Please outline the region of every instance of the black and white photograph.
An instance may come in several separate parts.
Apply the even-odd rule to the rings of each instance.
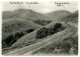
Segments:
[[[2,46],[1,48],[2,50],[2,55],[5,56],[51,56],[68,55],[73,56],[73,55],[77,56],[78,54],[78,16],[79,12],[78,7],[78,1],[21,1],[23,2],[17,1],[5,1],[3,2],[2,3],[2,41],[1,39],[2,43],[1,42]]]

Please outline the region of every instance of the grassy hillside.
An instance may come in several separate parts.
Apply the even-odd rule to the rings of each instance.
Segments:
[[[16,42],[11,46],[12,48],[17,47],[24,45],[29,45],[39,41],[41,39],[36,39],[36,35],[38,30],[40,30],[40,28],[32,32],[27,35],[24,36]],[[51,26],[55,27],[53,26],[57,23],[55,22],[56,23],[52,22],[54,23],[49,24],[51,25],[47,25],[44,27],[48,28],[52,27]],[[41,28],[43,28],[42,26]],[[50,27],[49,27],[49,26],[50,26]]]
[[[27,51],[27,52],[33,51],[34,49],[37,49],[32,54],[44,53],[44,54],[48,54],[49,52],[50,54],[55,54],[56,53],[59,54],[59,53],[65,53],[65,54],[68,54],[71,53],[71,52],[75,54],[77,54],[78,53],[78,36],[77,36],[77,33],[78,31],[77,31],[78,29],[77,29],[77,26],[76,26],[77,24],[76,25],[73,25],[73,22],[74,24],[78,22],[78,11],[75,12],[73,14],[67,11],[64,10],[56,11],[55,12],[49,13],[49,15],[47,13],[46,16],[50,16],[48,18],[50,18],[51,20],[56,20],[49,24],[48,22],[46,25],[45,24],[46,22],[45,21],[44,22],[42,21],[41,22],[39,20],[41,20],[41,18],[44,19],[44,17],[41,17],[42,14],[37,14],[37,13],[35,13],[34,11],[31,10],[18,9],[18,10],[12,12],[14,12],[13,15],[12,14],[9,16],[9,19],[11,17],[12,21],[10,20],[10,21],[3,21],[3,24],[2,25],[3,25],[3,28],[2,29],[3,31],[2,31],[2,35],[3,35],[3,41],[4,39],[8,39],[8,41],[6,40],[6,42],[10,43],[10,42],[8,42],[9,40],[14,40],[13,42],[15,42],[11,46],[9,46],[10,47],[5,50],[5,49],[3,49],[3,53],[4,51],[8,52],[8,50],[12,51],[12,50],[15,50],[13,52],[11,52],[13,54],[13,53],[16,54],[16,53],[14,53],[15,52],[17,51],[17,52],[20,51],[20,49],[19,48],[22,48],[21,50],[23,51],[19,53],[17,53],[18,54],[22,53],[22,54],[25,53]],[[30,21],[25,21],[25,20],[22,20],[22,19],[26,19],[26,17],[27,17],[27,20],[30,20]],[[38,19],[38,21],[33,23],[33,22],[31,22],[31,21],[34,21]],[[17,19],[17,20],[15,20],[17,17],[22,18],[22,19]],[[8,36],[9,38],[11,38],[11,39],[9,39],[7,38],[7,35],[11,35],[11,36]],[[21,38],[15,41],[15,38]],[[55,25],[56,23],[58,23],[58,25]],[[45,26],[40,26],[40,25],[45,25]],[[74,51],[72,51],[71,49],[74,49]],[[40,48],[41,45],[43,46]],[[17,15],[16,15],[16,12],[17,12]],[[39,24],[39,22],[41,23]],[[39,25],[37,25],[38,23]],[[60,33],[59,31],[61,31]],[[20,35],[22,35],[21,37]],[[49,44],[47,45],[47,43]],[[36,44],[38,45],[36,46]],[[39,50],[38,48],[40,48]],[[18,51],[17,49],[19,49]],[[27,50],[25,50],[26,48]],[[29,16],[29,19],[28,19]],[[55,13],[53,14],[53,13]],[[35,16],[34,15],[35,14]],[[5,18],[3,17],[3,18]],[[12,17],[14,17],[12,18]],[[40,17],[40,19],[39,18]],[[14,18],[16,18],[14,19]],[[65,28],[63,29],[63,28]],[[54,36],[54,35],[56,35]],[[16,36],[14,37],[14,36]],[[19,36],[17,37],[17,36]],[[36,36],[38,36],[36,37]],[[37,37],[39,37],[37,38]],[[39,47],[37,48],[37,47]],[[15,13],[15,14],[14,14]],[[24,14],[25,14],[25,15]],[[11,16],[12,15],[12,16]],[[24,16],[23,15],[24,15]],[[26,16],[27,15],[27,16]],[[40,15],[40,16],[39,15]],[[54,15],[54,16],[53,16]],[[39,16],[39,17],[38,16]],[[54,19],[53,19],[54,18]],[[76,19],[77,19],[77,20]],[[60,21],[60,22],[59,22]],[[43,22],[43,23],[42,23]],[[36,23],[36,24],[35,23]],[[4,43],[3,43],[4,44]],[[23,48],[22,47],[23,47]],[[30,48],[30,49],[29,49]],[[33,48],[33,49],[32,48]],[[16,50],[15,49],[16,49]],[[25,50],[25,51],[24,51]],[[56,51],[57,50],[57,51]]]
[[[16,10],[11,12],[9,11],[2,12],[2,18],[4,19],[6,19],[15,18],[13,19],[18,18],[29,20],[31,21],[36,20],[48,20],[48,18],[47,18],[42,14],[29,9],[18,9]]]
[[[58,54],[58,55],[64,55],[64,54],[67,55],[68,54],[68,55],[73,55],[74,53],[76,55],[78,54],[78,35],[77,35],[77,31],[78,29],[75,27],[71,25],[67,27],[69,29],[67,29],[67,32],[61,34],[64,34],[64,35],[59,36],[59,38],[61,38],[59,41],[55,42],[54,41],[50,45],[47,45],[39,49],[38,49],[32,52],[31,52],[33,55],[40,55],[41,54],[41,55],[44,55],[45,54],[45,55],[48,55],[51,54],[51,55],[57,55]],[[51,37],[53,38],[52,36],[48,37],[51,38]],[[64,37],[63,40],[62,40],[62,37]],[[71,35],[69,33],[72,33]],[[67,34],[69,34],[69,36]],[[65,33],[66,33],[66,34]],[[59,34],[60,35],[60,34]],[[58,35],[57,36],[58,36]],[[55,40],[56,41],[56,40]],[[62,41],[61,41],[62,40]]]
[[[45,38],[47,37],[45,37],[41,39],[39,38],[40,39],[36,38],[36,36],[38,31],[42,28],[44,28],[42,27],[38,29],[22,37],[17,41],[13,44],[12,44],[10,48],[9,46],[9,48],[5,50],[4,48],[3,53],[6,52],[8,52],[8,50],[12,50],[23,47],[27,46],[40,42],[47,39]],[[55,22],[51,23],[51,24],[47,26],[48,25],[44,26],[44,27],[48,28],[48,29],[52,27],[54,28],[54,26],[56,23],[57,22],[53,23]],[[50,26],[51,27],[49,27],[49,26]],[[59,31],[60,31],[60,30],[59,29]],[[50,31],[49,30],[49,32],[50,32]],[[56,33],[57,33],[57,32],[56,31]],[[43,34],[43,33],[42,32],[42,34]],[[44,33],[44,35],[45,35],[45,34]],[[48,36],[48,35],[47,34],[47,36]]]
[[[33,43],[35,41],[35,38],[32,38],[32,37],[35,37],[35,33],[36,33],[36,31],[33,32],[29,34],[34,34],[31,37],[28,33],[28,38],[27,35],[23,37],[23,39],[20,39],[20,41],[17,42],[18,45],[15,44],[15,45],[12,46],[13,48],[14,46],[17,47],[18,49],[14,50],[8,53],[7,53],[7,55],[10,54],[10,55],[23,55],[24,54],[27,55],[28,53],[31,53],[37,50],[41,49],[43,52],[45,49],[48,49],[48,51],[45,52],[44,54],[47,53],[49,51],[51,55],[51,52],[53,52],[53,50],[51,51],[52,48],[50,48],[52,46],[51,43],[55,44],[55,45],[53,45],[53,48],[58,43],[58,44],[61,43],[61,44],[63,43],[64,45],[60,46],[61,47],[69,48],[69,49],[71,48],[71,45],[68,43],[63,42],[64,41],[64,39],[71,38],[73,36],[74,37],[76,36],[77,31],[76,31],[77,28],[75,28],[75,26],[72,26],[73,25],[67,24],[66,29],[62,31],[60,31],[61,32],[56,33],[45,38],[41,39],[41,41],[37,41],[37,43]],[[30,41],[30,43],[31,45],[28,45],[26,46],[24,44],[26,44],[29,43],[29,41]],[[23,48],[21,48],[19,49],[19,48],[21,45],[24,45]],[[31,39],[34,40],[34,41],[31,42]],[[45,47],[45,49],[42,49],[43,47]],[[77,39],[76,39],[76,43],[77,43]],[[46,46],[49,45],[48,47],[45,47]],[[21,40],[23,41],[20,43]],[[63,50],[66,50],[66,49],[63,49]],[[37,38],[36,40],[38,40]],[[69,45],[69,47],[67,45]],[[49,48],[51,49],[49,50]],[[18,53],[19,51],[20,53]],[[28,40],[30,40],[28,41]],[[74,40],[73,41],[74,42]],[[29,37],[30,37],[30,38]],[[69,42],[69,41],[68,41]],[[23,43],[23,44],[22,44]],[[20,44],[20,45],[19,45]],[[19,46],[18,46],[19,45]],[[51,45],[51,46],[50,46]],[[66,46],[65,46],[66,45]],[[67,46],[67,47],[66,46]],[[21,52],[20,51],[21,51]],[[37,53],[36,54],[37,54]],[[32,54],[31,55],[32,55]]]
[[[67,23],[68,22],[74,23],[78,23],[78,11],[77,11],[72,14],[65,17],[60,20],[61,21],[63,21]]]
[[[43,14],[52,20],[58,21],[60,19],[71,14],[69,11],[63,10],[60,10],[56,11]]]
[[[61,55],[65,55],[63,54],[68,55],[66,54],[71,55],[72,53],[76,55],[78,54],[78,40],[77,36],[75,37],[70,37],[65,39],[68,39],[64,41],[64,40],[61,42],[56,42],[46,46],[33,52],[32,54],[35,55],[43,54],[41,55],[45,54],[46,55],[52,54],[50,55],[58,55],[56,54]],[[71,50],[73,47],[74,50],[73,51]]]
[[[17,20],[12,20],[4,22],[3,21],[2,28],[2,37],[3,43],[5,39],[6,41],[5,42],[10,43],[12,41],[12,40],[14,36],[14,40],[15,39],[19,38],[35,30],[41,27],[41,26],[29,21],[25,20],[15,19]],[[5,45],[7,44],[2,44]],[[8,38],[8,42],[7,40]],[[21,35],[22,35],[22,36],[21,36]],[[10,42],[9,42],[9,41],[10,41]]]

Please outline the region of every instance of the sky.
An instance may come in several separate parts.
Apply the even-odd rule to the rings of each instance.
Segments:
[[[74,12],[78,10],[78,2],[77,1],[47,1],[45,2],[43,1],[41,2],[41,1],[36,1],[37,4],[34,4],[35,1],[32,1],[32,2],[31,1],[28,1],[28,2],[22,2],[23,4],[13,4],[17,2],[12,2],[10,3],[10,2],[2,2],[2,11],[13,11],[17,9],[23,8],[22,9],[30,9],[40,13],[47,13],[47,12],[56,11],[56,10],[66,10],[71,12]],[[60,4],[61,6],[56,6],[59,5],[59,3],[64,3],[64,4]],[[67,2],[68,4],[66,4]],[[32,3],[32,4],[29,4]],[[11,3],[13,3],[11,4]],[[62,6],[63,5],[63,6]]]

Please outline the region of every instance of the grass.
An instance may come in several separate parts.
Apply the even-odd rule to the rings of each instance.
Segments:
[[[74,23],[78,23],[78,12],[77,12],[75,13],[74,13],[65,17],[61,19],[61,21],[65,21],[67,24],[67,22]]]
[[[35,55],[35,54],[54,54],[55,55],[55,54],[61,54],[64,53],[64,54],[68,54],[69,55],[70,52],[70,49],[72,47],[76,50],[73,51],[74,54],[76,55],[78,54],[78,37],[76,36],[75,37],[69,37],[64,39],[62,42],[56,42],[46,46],[42,48],[41,48],[33,52],[32,54]],[[68,46],[66,45],[66,43],[69,43],[71,46],[69,49]],[[58,52],[54,50],[57,49],[59,50],[61,49],[61,51]],[[66,48],[69,52],[66,52]],[[63,45],[65,48],[61,47]],[[65,44],[63,45],[63,44]],[[65,46],[64,46],[65,45]],[[66,47],[65,46],[66,46]]]
[[[77,28],[71,25],[70,26],[67,26],[69,28],[67,29],[66,33],[70,33],[71,35],[70,36],[66,34],[64,35],[64,32],[63,35],[60,36],[64,36],[64,38],[63,41],[57,41],[58,42],[52,43],[52,44],[43,47],[43,48],[40,48],[41,49],[35,50],[34,52],[32,52],[33,55],[46,54],[47,56],[48,54],[52,54],[55,55],[58,54],[59,55],[60,54],[61,55],[61,54],[64,55],[64,53],[65,53],[65,55],[71,55],[70,52],[67,53],[67,52],[65,52],[66,49],[64,49],[60,47],[63,45],[63,44],[66,45],[64,44],[65,42],[69,43],[71,45],[71,48],[73,48],[74,49],[74,51],[72,51],[74,53],[74,55],[77,55],[78,54],[78,35],[76,34],[77,33]],[[54,53],[54,51],[57,49],[58,51],[60,52]],[[57,47],[59,48],[57,49]],[[60,49],[61,51],[59,51]],[[70,47],[69,50],[70,50]],[[72,33],[72,34],[71,33]],[[58,36],[58,35],[57,35]],[[67,37],[66,36],[67,36]],[[60,37],[59,37],[60,38]],[[66,38],[65,37],[66,37]]]
[[[34,29],[34,30],[38,28],[40,28],[40,26],[31,22],[23,20],[11,20],[13,21],[6,22],[2,24],[2,33],[3,39],[7,36],[18,31],[30,29]]]
[[[40,28],[36,30],[22,37],[17,41],[15,43],[11,45],[10,49],[14,49],[19,48],[33,44],[41,41],[47,38],[41,39],[36,39],[35,37],[37,32]],[[55,26],[52,24],[51,24],[51,25]]]
[[[27,31],[31,29],[35,30],[41,27],[41,26],[29,21],[20,19],[12,20],[11,19],[6,21],[4,20],[3,19],[2,28],[2,42],[5,42],[3,41],[9,38],[10,35],[15,35],[13,36],[18,38],[17,39],[16,41],[20,38],[22,37],[21,35],[19,38],[18,36],[17,33],[21,33],[21,31],[24,35],[22,36],[27,35],[27,34],[31,32]],[[5,47],[3,48],[3,43],[2,46],[3,50]],[[9,41],[10,40],[8,40],[8,41]],[[4,44],[5,45],[7,44]],[[6,46],[6,47],[7,47],[8,46]],[[10,46],[9,45],[9,47],[10,47]]]
[[[22,37],[10,47],[14,47],[24,45],[24,42],[26,44],[31,41],[35,41],[36,40],[35,35],[36,37],[37,32],[40,28],[36,30]],[[48,26],[51,27],[49,26],[54,26],[55,24],[57,23],[53,23],[49,25],[47,26],[48,25],[44,26],[48,28]],[[41,26],[41,28],[42,28],[42,27]],[[54,24],[54,25],[53,25],[53,24]]]

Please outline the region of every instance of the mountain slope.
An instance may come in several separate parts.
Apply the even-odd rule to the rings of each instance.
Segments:
[[[6,10],[6,12],[2,12],[2,18],[5,19],[15,18],[19,18],[29,20],[34,21],[35,20],[39,20],[37,19],[42,20],[48,20],[48,18],[47,18],[42,14],[29,9],[18,9],[16,10],[11,12],[7,12]]]
[[[20,47],[24,47],[20,49],[17,49],[11,52],[7,53],[8,55],[12,55],[13,53],[14,55],[22,55],[25,54],[26,55],[25,53],[27,53],[27,52],[32,52],[32,51],[35,51],[37,49],[38,50],[38,48],[40,48],[40,47],[42,48],[42,47],[44,47],[45,45],[50,44],[56,41],[57,42],[58,41],[62,42],[62,40],[63,40],[71,36],[71,37],[74,37],[75,35],[77,35],[77,26],[76,25],[72,25],[73,23],[65,23],[65,21],[64,20],[66,20],[64,18],[63,19],[60,19],[60,22],[63,26],[67,28],[64,30],[60,32],[58,32],[53,35],[51,35],[48,37],[45,38],[45,39],[40,39],[39,41],[38,39],[35,39],[35,36],[36,36],[37,32],[40,28],[20,38],[18,41],[15,42],[10,48],[13,48],[14,49],[14,48],[20,48]],[[59,22],[56,22],[54,21],[51,23],[45,26],[41,27],[42,29],[43,27],[49,28],[49,27],[54,27],[54,26],[56,23],[59,23]],[[70,16],[69,18],[73,17],[73,14],[67,15]],[[75,18],[75,16],[77,16],[77,14],[76,13],[74,13],[74,18]],[[22,51],[22,52],[18,53],[19,51]],[[63,21],[61,22],[61,20]],[[71,19],[70,21],[72,21]],[[56,35],[55,37],[54,35]],[[47,40],[49,40],[48,42]],[[65,31],[65,30],[67,30]],[[27,46],[25,47],[25,46]],[[76,15],[75,14],[76,14]],[[65,17],[66,18],[66,17]],[[73,19],[73,18],[72,18]],[[68,22],[68,21],[67,21]],[[63,31],[64,31],[64,32]],[[61,32],[62,32],[62,33]],[[73,41],[74,42],[74,41]]]
[[[68,11],[64,10],[60,10],[56,11],[43,14],[52,20],[58,21],[60,19],[66,16],[72,14]]]
[[[78,33],[77,35],[78,31],[76,30],[78,30],[76,26],[69,24],[68,25],[68,26],[66,30],[66,32],[64,32],[60,31],[63,33],[57,32],[60,33],[60,34],[58,34],[52,42],[52,43],[41,48],[37,49],[34,50],[28,53],[24,54],[25,55],[29,55],[27,54],[32,55],[30,54],[37,55],[45,55],[43,54],[50,55],[48,54],[53,55],[58,55],[56,54],[60,55],[64,55],[65,53],[65,55],[69,53],[70,52],[69,56],[70,54],[71,56],[71,52],[70,53],[71,49],[70,49],[71,47],[72,48],[76,51],[72,51],[76,56],[78,53]],[[50,38],[50,37],[54,38],[54,34],[53,36],[48,37]],[[61,39],[57,41],[55,39]],[[69,45],[70,43],[70,47],[69,49],[68,45],[69,46],[68,43]],[[59,35],[61,34],[61,36]],[[57,37],[58,36],[60,37]],[[55,42],[54,43],[54,41],[55,41]],[[68,53],[68,51],[69,51],[69,52]]]
[[[3,27],[3,32],[6,31],[6,33],[9,33],[17,31],[23,29],[28,29],[32,28],[36,29],[40,27],[40,25],[38,25],[29,21],[25,20],[19,20],[15,19],[17,20],[11,20],[13,21],[6,22],[1,25],[3,25],[2,29]]]
[[[40,42],[27,46],[20,49],[18,49],[8,53],[5,54],[8,55],[29,55],[29,52],[31,54],[33,52],[41,48],[47,46],[45,45],[48,45],[52,43],[54,43],[58,41],[60,41],[60,42],[64,39],[77,33],[72,33],[75,32],[71,29],[69,29],[74,27],[70,26],[66,26],[68,27],[64,30],[53,35],[48,37],[48,38]],[[18,53],[19,51],[20,53]],[[26,39],[26,38],[25,37],[25,39]],[[48,47],[46,47],[46,48],[47,48]],[[21,51],[22,52],[20,52],[20,51]]]
[[[68,22],[74,23],[78,23],[78,11],[77,11],[72,14],[65,17],[60,20],[61,21],[63,21],[67,23]]]
[[[11,41],[15,42],[15,40],[18,40],[18,38],[19,38],[41,27],[41,26],[34,23],[26,20],[21,20],[22,19],[10,20],[11,21],[3,22],[3,24],[2,24],[2,41],[3,41],[3,45],[6,45],[7,44],[7,46],[13,44],[13,43],[11,43]],[[6,43],[4,44],[4,43]],[[8,41],[7,40],[8,40]],[[14,40],[14,41],[13,40]],[[11,44],[10,43],[11,43]]]
[[[24,44],[29,45],[30,45],[34,43],[38,42],[38,41],[35,37],[37,33],[38,30],[44,27],[48,28],[53,26],[57,23],[55,22],[53,22],[49,25],[47,25],[40,28],[30,33],[29,34],[24,36],[16,42],[11,46],[13,48],[19,46],[26,45]],[[64,26],[65,26],[65,25],[64,24]]]

